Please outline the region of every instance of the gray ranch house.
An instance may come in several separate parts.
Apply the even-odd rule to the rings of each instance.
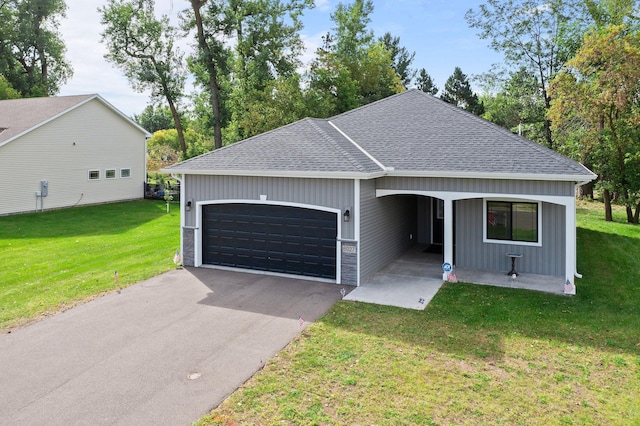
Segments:
[[[508,253],[518,253],[518,272],[562,277],[575,292],[576,262],[576,228],[575,187],[597,178],[591,171],[574,161],[423,92],[413,89],[328,119],[307,118],[164,169],[181,180],[181,246],[184,265],[235,269],[296,276],[356,286],[363,284],[379,270],[417,244],[442,254],[442,262],[458,267],[506,273],[512,267]]]

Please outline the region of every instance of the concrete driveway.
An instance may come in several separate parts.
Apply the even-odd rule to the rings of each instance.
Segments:
[[[0,336],[0,425],[41,425],[118,424],[187,425],[204,415],[260,369],[261,360],[268,360],[291,341],[309,323],[314,321],[341,298],[341,286],[293,279],[207,269],[180,269],[162,275],[92,301],[25,328]],[[306,322],[301,326],[300,315]]]

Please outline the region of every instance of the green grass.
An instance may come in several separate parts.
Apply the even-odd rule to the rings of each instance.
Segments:
[[[49,211],[38,213],[0,217],[0,258],[2,262],[0,269],[0,330],[21,325],[43,316],[65,309],[98,294],[120,288],[174,268],[173,256],[179,245],[179,209],[176,204],[167,215],[165,202],[139,201]],[[114,279],[118,270],[118,281]]]
[[[640,227],[624,223],[624,212],[616,210],[615,223],[604,223],[601,203],[580,203],[578,213],[579,270],[585,277],[577,282],[577,294],[574,298],[521,290],[453,283],[444,286],[423,312],[351,302],[340,302],[274,358],[256,375],[198,424],[207,425],[258,424],[315,425],[409,425],[477,425],[623,425],[640,424],[640,288]]]

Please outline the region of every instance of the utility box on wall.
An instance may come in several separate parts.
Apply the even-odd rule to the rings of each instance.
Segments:
[[[46,180],[42,180],[41,183],[41,197],[46,197],[48,194],[48,181]]]

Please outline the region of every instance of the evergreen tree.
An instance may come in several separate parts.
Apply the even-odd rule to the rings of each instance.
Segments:
[[[484,112],[484,106],[479,100],[477,95],[472,90],[467,77],[458,66],[457,66],[452,74],[447,80],[443,91],[441,95],[442,99],[450,103],[476,115],[482,115]]]
[[[424,92],[429,93],[435,96],[439,90],[426,70],[423,67],[419,72],[418,76],[416,80],[416,87],[420,90]]]

